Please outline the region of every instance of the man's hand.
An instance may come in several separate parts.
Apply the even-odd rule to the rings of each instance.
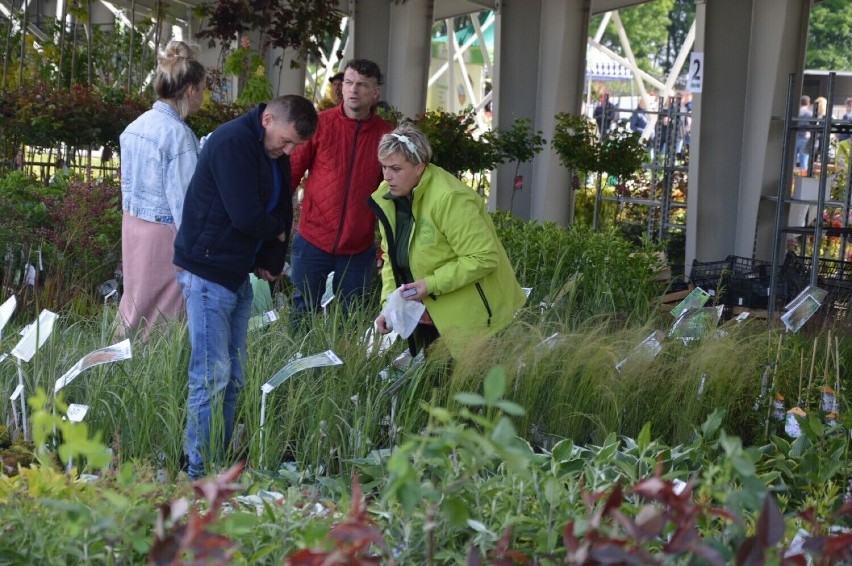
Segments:
[[[384,315],[380,314],[378,318],[374,321],[377,329],[380,334],[388,334],[392,329],[388,326],[387,321]]]
[[[261,268],[255,268],[254,272],[255,276],[259,278],[267,281],[272,282],[276,280],[278,276],[270,273],[267,269]]]
[[[284,231],[276,237],[278,241],[282,242],[282,243],[287,241],[287,233],[288,232]]]

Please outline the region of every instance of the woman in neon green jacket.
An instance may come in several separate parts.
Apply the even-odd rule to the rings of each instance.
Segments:
[[[413,124],[405,123],[381,139],[378,150],[384,180],[372,195],[369,204],[378,217],[385,260],[382,270],[382,297],[384,301],[393,291],[403,285],[406,300],[423,302],[426,308],[417,330],[409,341],[412,354],[442,335],[454,357],[461,352],[466,341],[476,335],[491,335],[506,327],[525,300],[505,251],[497,235],[483,199],[474,191],[448,172],[430,163],[432,152],[426,137]],[[375,322],[380,333],[391,331],[384,316],[380,315]]]

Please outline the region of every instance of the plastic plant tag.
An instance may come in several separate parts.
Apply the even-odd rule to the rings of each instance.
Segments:
[[[786,434],[792,438],[798,438],[801,434],[801,429],[797,417],[803,418],[807,415],[800,407],[794,407],[786,412],[785,429]]]
[[[705,372],[704,374],[702,374],[696,394],[696,398],[700,400],[702,395],[705,388],[707,375]]]
[[[81,404],[77,404],[71,403],[68,407],[66,414],[68,420],[74,423],[78,423],[82,421],[85,417],[90,407],[87,405]]]
[[[784,307],[788,311],[781,316],[781,320],[784,324],[788,331],[795,333],[807,322],[820,307],[828,292],[812,285],[809,285]]]
[[[690,309],[701,308],[710,298],[710,294],[705,291],[700,287],[696,287],[679,303],[670,311],[673,317],[677,319],[686,311]]]
[[[334,276],[334,272],[332,272],[327,276],[325,290],[320,302],[321,307],[324,309],[332,302],[335,297],[333,285]]]
[[[828,386],[824,386],[822,390],[821,405],[822,411],[826,413],[836,413],[838,409],[837,404],[837,398],[834,389]]]
[[[424,360],[422,352],[418,352],[416,356],[412,357],[408,349],[407,349],[398,356],[385,368],[379,372],[379,376],[384,380],[390,379],[408,370],[409,368],[416,367],[421,364]]]
[[[693,340],[700,338],[717,325],[719,318],[719,309],[712,307],[705,307],[691,309],[684,311],[672,326],[668,334],[669,337],[681,339],[685,344]]]
[[[343,361],[330,349],[322,353],[296,359],[289,362],[277,372],[265,383],[261,387],[262,393],[268,393],[272,391],[295,374],[300,371],[313,368],[338,365],[342,365]]]
[[[772,416],[775,420],[780,421],[784,420],[785,414],[784,396],[777,392],[773,401]]]
[[[110,279],[99,285],[97,289],[98,292],[102,297],[104,301],[114,296],[117,296],[118,290],[118,283],[116,279]]]
[[[15,295],[13,295],[0,306],[0,337],[2,337],[2,331],[10,319],[16,308],[17,302]]]
[[[11,401],[17,401],[20,397],[22,393],[24,388],[23,384],[19,384],[12,393],[9,399]]]
[[[391,347],[398,337],[398,333],[393,331],[383,335],[379,334],[374,324],[372,327],[367,329],[364,335],[361,343],[366,345],[366,355],[369,357],[376,355],[381,355]]]
[[[526,298],[530,298],[529,297],[533,289],[532,287],[523,287],[521,288],[524,293]]]
[[[647,359],[653,359],[661,351],[664,335],[662,331],[653,331],[651,334],[633,348],[629,354],[615,366],[615,369],[620,372],[622,367],[630,360]]]
[[[545,347],[551,349],[555,347],[561,343],[562,337],[560,333],[556,332],[544,339],[538,344],[536,346],[537,349],[541,347]]]
[[[249,331],[255,330],[261,328],[279,320],[279,317],[275,310],[270,310],[261,314],[255,315],[250,318],[248,327]]]
[[[116,344],[91,352],[82,358],[67,372],[55,382],[54,390],[54,394],[58,393],[61,389],[69,383],[85,370],[95,366],[114,362],[132,358],[130,340],[127,339]]]
[[[11,352],[12,355],[24,362],[28,362],[39,348],[43,345],[52,332],[57,315],[49,310],[43,310],[36,321],[27,327],[21,339]]]

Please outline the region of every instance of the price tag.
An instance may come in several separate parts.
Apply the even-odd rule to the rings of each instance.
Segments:
[[[76,423],[81,422],[85,417],[89,409],[89,405],[79,404],[73,404],[73,403],[69,405],[66,415],[69,421]]]

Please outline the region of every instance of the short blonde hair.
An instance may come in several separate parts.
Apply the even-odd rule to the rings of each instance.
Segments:
[[[382,160],[397,152],[403,155],[407,161],[414,164],[429,163],[432,157],[432,149],[425,135],[411,122],[403,122],[392,132],[383,136],[380,141],[378,148],[378,159]]]

